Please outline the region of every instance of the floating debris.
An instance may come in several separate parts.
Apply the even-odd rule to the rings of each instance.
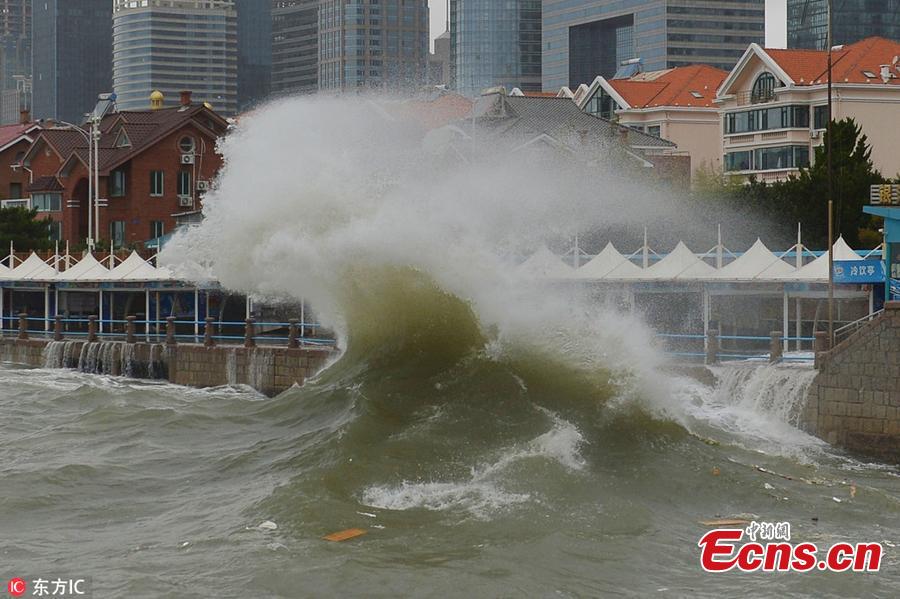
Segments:
[[[257,528],[263,530],[276,530],[278,527],[276,523],[270,520],[266,520],[259,524]]]
[[[322,539],[327,541],[338,542],[349,540],[366,534],[367,530],[356,528],[351,528],[324,536]]]

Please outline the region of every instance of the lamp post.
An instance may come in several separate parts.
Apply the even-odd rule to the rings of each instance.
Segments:
[[[95,154],[92,133],[82,127],[66,121],[55,120],[53,128],[58,129],[77,131],[86,140],[88,151],[88,204],[87,208],[88,222],[88,226],[86,242],[88,251],[93,251],[94,247],[94,229],[93,220],[95,200],[95,186],[93,173],[97,160],[94,159]],[[99,180],[96,185],[99,186]]]
[[[827,138],[826,151],[827,159],[828,181],[827,215],[828,241],[828,323],[829,345],[834,345],[834,302],[833,241],[834,237],[833,224],[833,183],[832,160],[833,131],[832,126],[833,117],[832,108],[833,103],[832,94],[832,49],[833,45],[832,34],[832,18],[833,0],[828,0],[827,37],[827,107],[828,117],[826,134]]]

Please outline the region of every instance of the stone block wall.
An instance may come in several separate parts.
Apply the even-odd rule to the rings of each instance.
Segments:
[[[900,462],[900,302],[888,302],[882,315],[865,325],[858,331],[829,351],[818,355],[819,372],[810,387],[807,402],[800,421],[804,429],[832,444],[863,454],[894,462]]]
[[[77,368],[86,372],[129,376],[135,378],[167,380],[176,384],[198,387],[207,387],[231,384],[246,384],[267,395],[274,395],[304,381],[323,369],[335,351],[331,348],[294,348],[265,346],[250,348],[222,345],[213,347],[191,344],[181,344],[170,346],[154,343],[127,344],[121,341],[107,341],[90,343],[80,340],[53,342],[42,339],[19,340],[12,337],[0,338],[0,361],[34,367]]]

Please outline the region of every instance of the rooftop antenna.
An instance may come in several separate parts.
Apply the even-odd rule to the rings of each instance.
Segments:
[[[716,258],[716,268],[721,269],[723,265],[723,249],[722,234],[721,223],[718,226],[718,238]]]
[[[648,235],[647,228],[645,225],[644,230],[643,242],[642,253],[642,263],[644,269],[648,268],[649,264],[649,254]]]

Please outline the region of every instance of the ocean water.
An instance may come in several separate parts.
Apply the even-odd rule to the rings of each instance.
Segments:
[[[589,403],[595,387],[541,385],[546,373],[528,365],[472,355],[443,370],[428,364],[383,364],[377,373],[341,362],[314,382],[269,399],[247,388],[188,389],[172,385],[68,371],[3,367],[0,371],[0,407],[5,429],[0,441],[0,562],[5,576],[90,577],[96,597],[554,596],[895,596],[900,588],[900,479],[894,467],[860,461],[800,432],[781,418],[790,408],[753,403],[742,393],[748,376],[757,378],[756,389],[783,388],[786,376],[802,384],[807,371],[736,372],[742,367],[722,367],[722,386],[712,387],[672,375],[672,409],[680,423],[609,398]],[[699,521],[721,516],[791,522],[794,542],[880,541],[886,552],[881,572],[865,574],[704,574],[700,567],[697,541],[707,529]],[[321,536],[348,528],[363,528],[368,534],[342,544],[323,541]]]

